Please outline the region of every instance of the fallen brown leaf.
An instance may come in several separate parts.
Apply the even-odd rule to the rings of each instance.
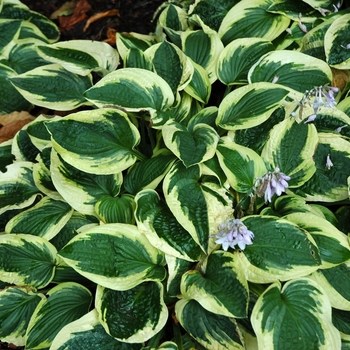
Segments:
[[[348,70],[340,70],[333,68],[331,68],[333,75],[332,87],[333,86],[337,87],[341,90],[343,90],[350,79],[350,75]]]
[[[105,42],[111,45],[111,46],[115,46],[116,44],[116,29],[109,27],[108,26],[107,33],[107,39],[103,40]]]
[[[87,0],[79,0],[75,7],[73,15],[69,16],[59,16],[60,30],[63,31],[67,31],[71,30],[74,25],[82,21],[87,18],[87,14],[86,13],[91,9],[91,5],[89,4]]]
[[[13,112],[9,114],[4,115],[0,115],[0,143],[8,140],[13,138],[18,131],[25,125],[36,118],[26,111],[21,112]]]
[[[105,17],[120,16],[119,10],[115,9],[111,10],[110,10],[103,12],[98,13],[90,17],[87,21],[85,25],[83,30],[84,32],[87,30],[91,23],[92,23],[101,19]]]
[[[60,16],[69,16],[73,14],[78,0],[71,0],[73,1],[68,1],[66,2],[60,7],[50,15],[50,19],[54,20],[55,19],[56,19]]]

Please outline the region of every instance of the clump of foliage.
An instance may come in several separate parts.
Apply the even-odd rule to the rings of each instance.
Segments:
[[[37,106],[71,112],[65,117],[41,115],[0,146],[0,339],[30,349],[264,349],[299,350],[348,348],[350,340],[350,209],[349,194],[350,172],[350,102],[348,81],[350,64],[350,11],[341,4],[328,0],[268,0],[216,1],[176,2],[164,4],[157,13],[157,29],[149,35],[117,33],[117,49],[101,42],[74,40],[60,43],[58,31],[54,24],[17,1],[0,2],[0,112],[4,114]]]

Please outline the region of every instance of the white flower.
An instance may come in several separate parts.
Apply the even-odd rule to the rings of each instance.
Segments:
[[[307,123],[312,122],[316,119],[317,115],[318,114],[314,114],[310,115],[304,123]]]
[[[342,129],[348,126],[347,124],[344,125],[335,129],[336,132],[340,133]]]
[[[332,167],[333,167],[333,164],[330,158],[330,156],[328,153],[326,160],[326,166],[328,170]]]
[[[273,196],[275,193],[278,197],[283,193],[288,186],[288,182],[291,178],[280,171],[279,167],[276,167],[275,171],[267,173],[260,178],[256,179],[254,187],[256,194],[260,197],[264,196],[264,198],[266,203],[271,202]]]
[[[251,245],[253,243],[252,240],[254,238],[254,234],[245,226],[241,220],[237,219],[233,219],[231,218],[226,221],[219,226],[219,232],[214,236],[216,239],[215,244],[221,244],[223,250],[227,251],[229,247],[235,249],[236,244],[243,251],[247,245]]]

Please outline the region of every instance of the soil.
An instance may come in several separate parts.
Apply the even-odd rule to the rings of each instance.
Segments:
[[[102,41],[106,41],[113,32],[135,32],[143,34],[148,34],[154,30],[155,24],[152,20],[157,8],[166,0],[60,0],[22,0],[21,2],[28,6],[32,10],[40,13],[51,19],[57,24],[60,29],[61,34],[60,41],[76,39],[88,39]],[[88,21],[98,19],[90,24]]]

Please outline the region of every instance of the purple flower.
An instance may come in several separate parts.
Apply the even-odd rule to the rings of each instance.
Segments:
[[[251,245],[253,243],[252,240],[254,236],[253,232],[249,231],[242,221],[238,219],[232,219],[232,218],[219,225],[219,232],[214,236],[216,239],[215,244],[221,244],[223,250],[227,251],[229,247],[235,249],[236,244],[243,251],[247,245]]]
[[[280,171],[279,167],[276,167],[275,171],[266,173],[266,174],[256,180],[254,187],[256,194],[260,197],[264,196],[266,203],[271,202],[273,195],[276,194],[279,196],[283,193],[288,186],[288,182],[291,178]]]
[[[328,153],[326,160],[326,166],[328,170],[332,167],[333,167],[333,164],[330,158],[330,156]]]

